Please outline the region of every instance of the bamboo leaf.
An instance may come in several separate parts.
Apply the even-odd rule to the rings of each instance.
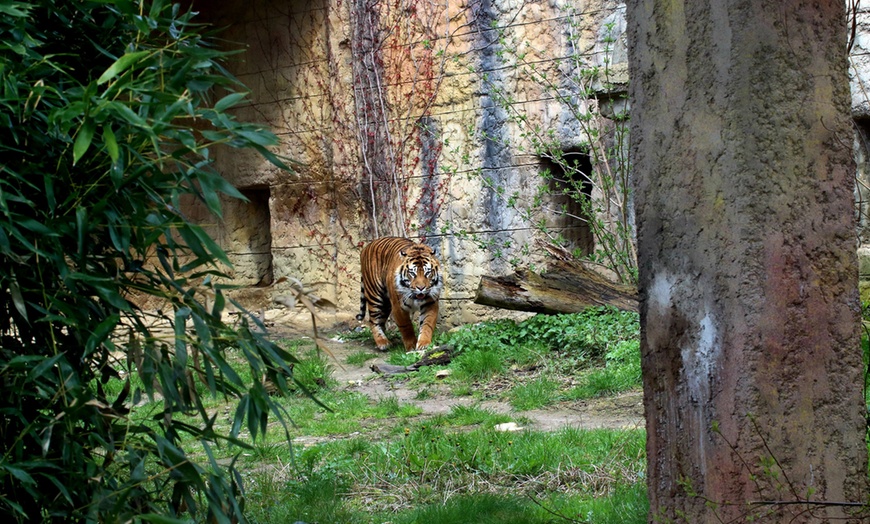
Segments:
[[[292,169],[281,160],[273,153],[264,147],[254,143],[253,147],[265,158],[271,163],[277,167],[283,170],[288,171]]]
[[[87,212],[86,208],[79,206],[76,210],[77,247],[77,251],[80,265],[85,263],[85,247],[88,227]]]
[[[117,314],[113,314],[101,322],[93,331],[86,342],[85,349],[86,354],[90,354],[104,341],[105,341],[120,321],[120,316]]]
[[[25,484],[30,485],[35,485],[36,483],[29,473],[22,469],[8,464],[3,465],[3,467],[6,471],[15,477],[20,480]]]
[[[277,144],[277,137],[271,133],[264,131],[245,130],[237,130],[237,134],[254,144],[261,146],[272,146]]]
[[[19,314],[24,318],[24,320],[29,322],[27,312],[26,305],[17,281],[13,278],[9,284],[11,297],[12,297],[14,305]]]
[[[77,163],[89,148],[95,131],[95,125],[93,120],[87,119],[80,128],[76,136],[73,148],[73,166]]]
[[[220,100],[215,104],[214,109],[216,111],[221,112],[225,111],[231,107],[235,105],[247,96],[247,93],[231,93]]]
[[[107,151],[113,163],[117,161],[120,155],[118,144],[111,126],[105,125],[103,128],[103,140]]]
[[[24,9],[30,9],[31,6],[24,4],[17,4],[15,3],[11,4],[5,3],[7,4],[0,4],[0,13],[11,16],[20,17],[25,17],[28,13]]]
[[[125,71],[142,58],[148,55],[150,51],[139,51],[125,54],[116,60],[97,80],[97,85],[102,85]]]
[[[190,521],[186,519],[178,519],[163,515],[150,513],[139,515],[139,518],[144,521],[149,522],[156,524],[188,524]]]

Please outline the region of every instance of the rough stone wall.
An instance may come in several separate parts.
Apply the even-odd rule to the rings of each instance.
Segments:
[[[245,50],[227,67],[251,89],[251,104],[238,109],[238,117],[271,125],[282,141],[276,153],[299,162],[295,174],[283,173],[254,153],[215,150],[219,169],[241,189],[257,196],[249,205],[228,201],[222,221],[195,210],[235,263],[233,275],[240,284],[255,284],[289,275],[319,285],[319,291],[347,310],[358,306],[358,253],[361,245],[377,235],[397,234],[424,239],[439,251],[448,278],[442,317],[449,324],[473,321],[488,310],[470,304],[481,275],[510,272],[516,263],[539,265],[540,240],[547,240],[535,226],[541,222],[588,251],[595,243],[581,221],[544,210],[523,216],[544,183],[539,174],[553,165],[534,150],[535,132],[548,136],[570,155],[588,151],[589,138],[577,113],[588,107],[614,119],[629,109],[622,93],[627,83],[624,4],[606,0],[527,2],[500,0],[432,3],[409,0],[315,0],[223,0],[195,5],[212,24],[227,28],[222,37]],[[870,134],[870,0],[859,2],[851,59],[852,90],[858,166],[859,234],[863,240],[870,223],[870,171],[867,152]],[[578,82],[585,68],[608,69],[608,84]],[[603,147],[613,148],[618,127],[612,123],[602,126]],[[601,211],[613,220],[634,207],[627,201],[620,208]],[[551,196],[544,208],[557,209],[571,200]],[[588,98],[588,90],[599,95],[596,102]]]
[[[581,64],[566,57],[583,55],[583,67],[605,66],[613,70],[618,83],[625,83],[624,9],[620,3],[597,0],[567,4],[561,1],[527,3],[503,0],[434,3],[411,0],[373,1],[225,0],[196,5],[215,26],[228,28],[221,36],[228,42],[241,42],[246,51],[227,67],[251,89],[251,103],[237,110],[238,117],[270,125],[282,142],[276,153],[297,161],[295,174],[283,173],[253,154],[216,150],[217,167],[240,189],[256,197],[250,204],[228,203],[223,220],[207,219],[210,229],[234,262],[234,277],[242,284],[262,283],[269,263],[273,280],[287,275],[320,285],[319,292],[349,311],[358,307],[358,249],[377,234],[399,234],[424,240],[439,251],[446,279],[441,322],[448,325],[474,321],[494,311],[471,303],[481,275],[511,272],[513,263],[540,264],[538,239],[543,239],[532,220],[569,230],[579,227],[546,213],[523,217],[523,206],[533,201],[541,184],[542,159],[530,146],[534,133],[549,133],[569,152],[585,147],[574,112],[560,95],[583,101],[583,90],[569,83],[548,87],[535,74],[546,73],[552,80],[570,73]],[[269,235],[258,233],[268,220]],[[605,37],[615,36],[615,43],[603,44]]]

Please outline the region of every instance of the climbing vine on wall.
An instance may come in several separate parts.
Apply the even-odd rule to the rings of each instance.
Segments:
[[[394,235],[428,238],[439,236],[461,240],[468,235],[478,235],[483,251],[497,261],[503,252],[514,263],[528,263],[537,237],[559,242],[561,233],[545,215],[571,215],[585,221],[585,215],[574,209],[560,209],[552,198],[567,196],[589,206],[589,184],[582,174],[596,175],[588,166],[571,166],[570,155],[581,153],[596,161],[624,151],[613,132],[599,128],[595,112],[574,111],[570,118],[583,120],[589,133],[601,132],[595,147],[612,152],[598,157],[587,145],[570,150],[548,137],[558,122],[546,121],[536,129],[518,98],[529,83],[537,84],[541,105],[575,102],[575,109],[595,108],[583,86],[567,92],[563,88],[572,62],[578,64],[590,55],[578,47],[576,58],[562,33],[569,22],[577,24],[577,32],[586,33],[613,9],[596,13],[576,12],[573,20],[553,5],[534,2],[506,5],[486,0],[428,2],[421,0],[347,0],[309,5],[302,13],[280,13],[290,26],[270,25],[264,32],[262,47],[273,69],[262,68],[262,84],[276,87],[262,104],[279,106],[265,120],[286,131],[285,147],[304,163],[296,180],[281,180],[273,187],[272,224],[285,229],[285,235],[273,235],[273,251],[286,250],[287,265],[315,271],[352,293],[356,292],[356,248],[375,236]],[[580,184],[549,186],[538,164],[546,159]],[[602,241],[594,254],[603,265],[610,264]],[[285,3],[263,0],[274,10],[288,9]],[[524,50],[528,40],[540,46],[533,54]],[[617,211],[628,210],[627,200],[618,200]],[[589,209],[588,216],[615,217],[621,213],[596,215]],[[540,33],[550,36],[547,44],[540,45]],[[301,248],[308,251],[308,257],[294,257]],[[628,172],[614,163],[620,178]],[[535,132],[547,139],[532,143]],[[576,71],[587,74],[592,68],[585,65]],[[578,43],[590,40],[587,33]]]
[[[262,86],[255,107],[260,119],[285,132],[282,136],[285,146],[301,163],[295,179],[280,179],[272,187],[272,225],[287,230],[286,235],[274,235],[273,251],[289,259],[302,248],[312,262],[301,270],[339,277],[333,280],[355,288],[356,270],[346,247],[361,245],[375,236],[392,235],[425,237],[432,234],[446,195],[449,178],[439,167],[442,148],[441,125],[433,110],[444,74],[452,22],[448,18],[448,2],[434,3],[417,0],[357,0],[309,6],[302,12],[289,11],[286,4],[264,0],[268,8],[261,12],[273,22],[252,25],[258,50],[267,64],[252,83]]]
[[[352,4],[352,22],[353,90],[357,138],[363,169],[360,186],[372,236],[425,234],[432,231],[441,205],[444,201],[445,180],[439,178],[438,163],[441,147],[437,120],[430,115],[443,79],[449,35],[448,5],[415,0],[355,0]]]

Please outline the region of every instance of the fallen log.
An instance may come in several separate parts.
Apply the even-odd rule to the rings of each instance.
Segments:
[[[602,276],[580,265],[563,260],[554,260],[546,272],[539,274],[525,269],[517,270],[514,274],[500,277],[482,276],[474,302],[480,304],[506,309],[552,314],[578,312],[593,306],[611,305],[621,310],[638,312],[637,290],[632,287],[613,283]]]
[[[454,346],[449,344],[445,344],[426,351],[422,354],[420,360],[409,366],[399,366],[382,363],[371,364],[370,369],[375,372],[386,375],[392,375],[417,371],[419,368],[434,365],[446,365],[450,363],[456,354]]]

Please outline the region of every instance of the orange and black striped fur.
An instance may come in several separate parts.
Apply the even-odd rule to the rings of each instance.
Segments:
[[[439,307],[438,300],[443,287],[439,272],[440,268],[433,249],[427,245],[416,243],[408,239],[395,237],[385,237],[374,240],[361,250],[361,299],[359,320],[364,320],[367,306],[372,334],[378,349],[384,350],[391,344],[384,332],[386,321],[392,315],[402,337],[406,351],[425,347],[430,344],[436,323]],[[411,315],[418,311],[420,315],[419,339],[415,334]]]

